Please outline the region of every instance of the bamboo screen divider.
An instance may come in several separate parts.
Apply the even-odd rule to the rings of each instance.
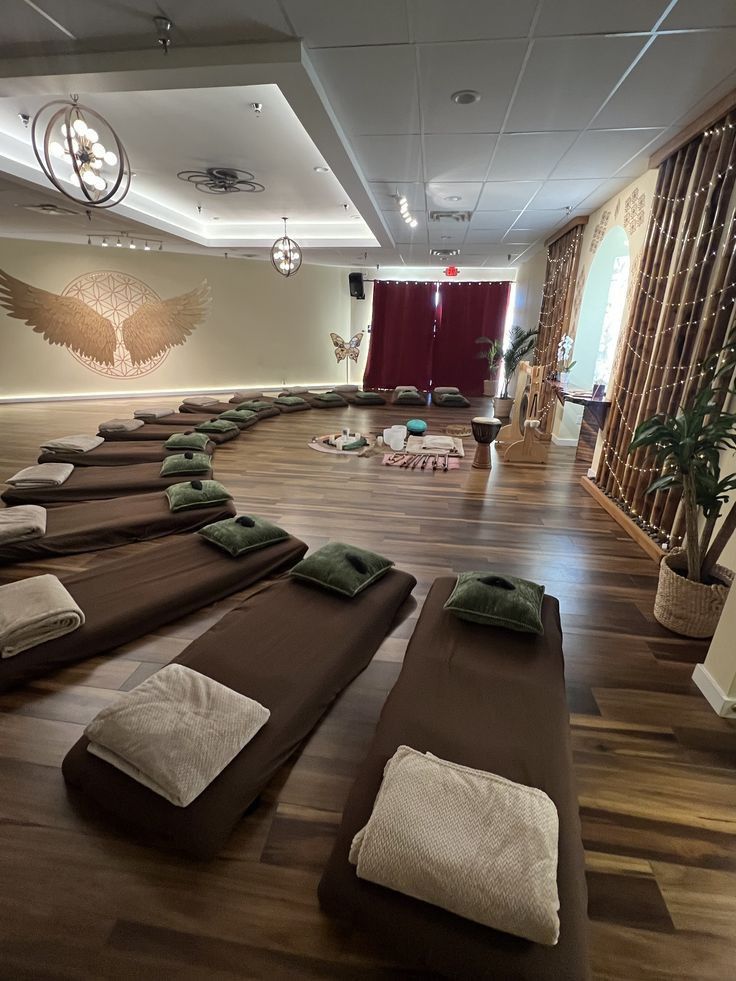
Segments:
[[[535,364],[543,367],[545,379],[556,368],[558,343],[568,331],[572,303],[585,223],[579,223],[564,233],[548,246],[546,272],[543,290],[538,334],[535,352]],[[557,403],[555,392],[545,381],[540,390],[540,432],[550,436],[554,417],[554,408]]]
[[[661,163],[634,300],[622,336],[617,370],[611,393],[611,404],[595,483],[661,545],[678,545],[684,536],[683,521],[679,511],[680,496],[677,490],[646,495],[647,488],[660,472],[647,448],[628,455],[628,448],[637,424],[657,413],[674,413],[693,397],[704,381],[704,361],[721,348],[734,320],[736,292],[736,231],[734,189],[736,182],[736,109]]]

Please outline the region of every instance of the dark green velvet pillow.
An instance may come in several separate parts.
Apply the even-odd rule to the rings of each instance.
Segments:
[[[339,542],[331,542],[321,548],[296,564],[290,571],[290,575],[300,580],[352,598],[387,573],[394,564],[391,560],[372,552]]]
[[[288,532],[257,516],[242,515],[235,518],[224,519],[206,526],[198,532],[203,538],[226,551],[233,557],[268,546],[289,537]]]
[[[395,402],[399,403],[418,404],[424,404],[426,400],[419,392],[414,390],[408,391],[406,390],[399,393],[395,398]]]
[[[212,465],[211,457],[205,453],[194,451],[185,451],[184,453],[169,455],[163,461],[160,471],[160,477],[178,474],[185,475],[194,475],[208,472]]]
[[[245,424],[250,418],[255,418],[257,414],[249,411],[241,412],[235,409],[231,409],[217,415],[218,420],[221,420],[233,422],[239,428]]]
[[[298,396],[293,396],[287,395],[285,396],[278,396],[275,400],[276,405],[281,404],[288,406],[299,405],[305,404],[305,400]]]
[[[239,429],[235,422],[220,418],[215,418],[195,426],[195,431],[199,433],[206,433],[210,432],[219,433],[224,433]]]
[[[193,480],[172,485],[165,490],[169,501],[170,510],[174,512],[202,507],[225,502],[233,498],[222,484],[214,480]]]
[[[360,401],[369,401],[385,403],[385,399],[378,393],[372,392],[359,391],[354,394],[354,397]]]
[[[360,437],[360,438],[349,443],[345,443],[341,446],[343,451],[353,451],[361,448],[364,446],[368,445],[368,441],[365,437]]]
[[[176,433],[170,436],[164,444],[166,449],[177,450],[204,451],[210,442],[207,434],[190,431],[188,432]]]
[[[272,402],[264,400],[249,400],[241,403],[240,402],[239,411],[244,409],[256,412],[272,406]]]
[[[543,586],[528,580],[485,572],[466,572],[459,575],[454,590],[443,607],[462,619],[485,625],[502,627],[516,631],[540,634],[544,632],[541,617],[542,602],[545,590]]]
[[[241,405],[232,410],[226,410],[229,412],[235,412],[242,419],[246,419],[257,418],[257,412],[251,409],[245,408],[241,403]]]
[[[441,404],[446,405],[468,406],[469,404],[468,400],[460,393],[444,393],[436,396],[434,400]]]
[[[324,393],[319,393],[314,397],[320,401],[333,402],[343,402],[345,401],[340,394],[332,391],[329,391]]]

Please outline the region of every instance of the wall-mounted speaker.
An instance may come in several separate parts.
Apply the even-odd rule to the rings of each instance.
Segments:
[[[349,282],[350,296],[357,299],[365,299],[363,276],[361,272],[353,272],[349,274]]]

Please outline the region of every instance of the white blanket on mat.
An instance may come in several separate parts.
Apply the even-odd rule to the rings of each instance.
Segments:
[[[5,658],[15,656],[26,650],[74,631],[85,622],[84,614],[70,594],[55,575],[46,574],[25,579],[0,587],[0,657]]]
[[[46,508],[36,505],[23,505],[14,507],[7,507],[0,510],[0,545],[7,545],[37,539],[44,536],[46,529]]]
[[[77,452],[82,453],[87,452],[101,445],[104,441],[103,437],[81,434],[77,434],[48,440],[41,444],[41,449],[45,451],[52,451],[59,450],[69,452]]]
[[[73,464],[65,463],[45,463],[31,466],[23,469],[5,481],[9,485],[17,487],[50,487],[61,486],[75,470]]]

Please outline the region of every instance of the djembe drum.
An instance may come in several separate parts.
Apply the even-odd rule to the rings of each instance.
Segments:
[[[472,467],[479,469],[492,469],[490,451],[490,446],[497,436],[501,428],[502,424],[500,420],[494,417],[476,417],[471,420],[472,434],[477,444]]]

